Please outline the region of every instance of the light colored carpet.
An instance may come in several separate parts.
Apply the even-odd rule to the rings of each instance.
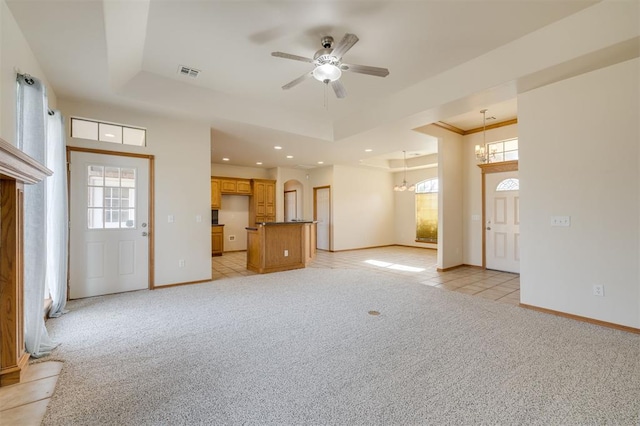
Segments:
[[[222,280],[211,283],[87,299],[69,303],[70,313],[47,323],[53,338],[62,343],[50,358],[66,362],[43,424],[51,425],[308,424],[541,424],[607,424],[638,425],[640,409],[640,336],[595,326],[363,271],[332,269],[306,269],[274,274]],[[377,317],[367,313],[373,310],[381,312]]]

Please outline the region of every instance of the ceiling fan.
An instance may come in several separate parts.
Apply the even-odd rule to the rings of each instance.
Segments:
[[[388,69],[362,65],[348,64],[342,62],[342,56],[358,42],[358,37],[354,34],[347,33],[337,45],[333,47],[334,39],[330,36],[323,37],[321,41],[323,48],[318,50],[314,55],[313,59],[296,55],[280,52],[272,52],[272,56],[306,62],[314,64],[314,69],[306,73],[283,86],[282,89],[287,90],[297,85],[311,77],[326,84],[331,84],[337,98],[346,98],[346,90],[343,84],[339,80],[343,71],[347,71],[381,77],[386,77],[389,73]]]

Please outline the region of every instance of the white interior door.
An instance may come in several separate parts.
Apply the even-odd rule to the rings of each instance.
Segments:
[[[148,239],[149,191],[149,159],[71,151],[70,181],[70,273],[69,294],[71,299],[144,289],[149,288],[149,243]]]
[[[291,221],[297,218],[297,191],[285,191],[284,195],[285,207],[285,212],[284,216],[285,222]]]
[[[315,210],[314,218],[317,222],[316,230],[317,228],[317,249],[326,250],[330,250],[330,188],[319,188],[314,191],[315,201]]]
[[[490,269],[509,272],[519,273],[519,262],[520,258],[519,249],[519,188],[518,171],[513,172],[493,173],[486,175],[486,214],[487,222],[485,226],[486,244],[486,267]]]

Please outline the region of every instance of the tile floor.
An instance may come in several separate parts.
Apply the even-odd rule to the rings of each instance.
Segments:
[[[407,279],[446,290],[455,291],[515,305],[519,304],[520,298],[519,274],[509,273],[482,269],[478,267],[463,266],[446,272],[438,272],[436,266],[437,254],[435,250],[398,246],[385,247],[338,252],[318,251],[316,258],[309,266],[315,268],[343,268],[375,270],[381,273],[402,276]],[[212,258],[212,275],[214,280],[230,277],[253,275],[254,273],[246,269],[246,252],[228,252],[221,256]]]
[[[24,373],[20,383],[0,388],[0,425],[18,425],[23,426],[40,425],[45,414],[47,406],[52,395],[63,363],[54,361],[31,364]]]

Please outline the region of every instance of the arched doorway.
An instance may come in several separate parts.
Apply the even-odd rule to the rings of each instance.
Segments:
[[[296,179],[285,181],[284,188],[284,221],[287,222],[303,219],[303,184]]]

